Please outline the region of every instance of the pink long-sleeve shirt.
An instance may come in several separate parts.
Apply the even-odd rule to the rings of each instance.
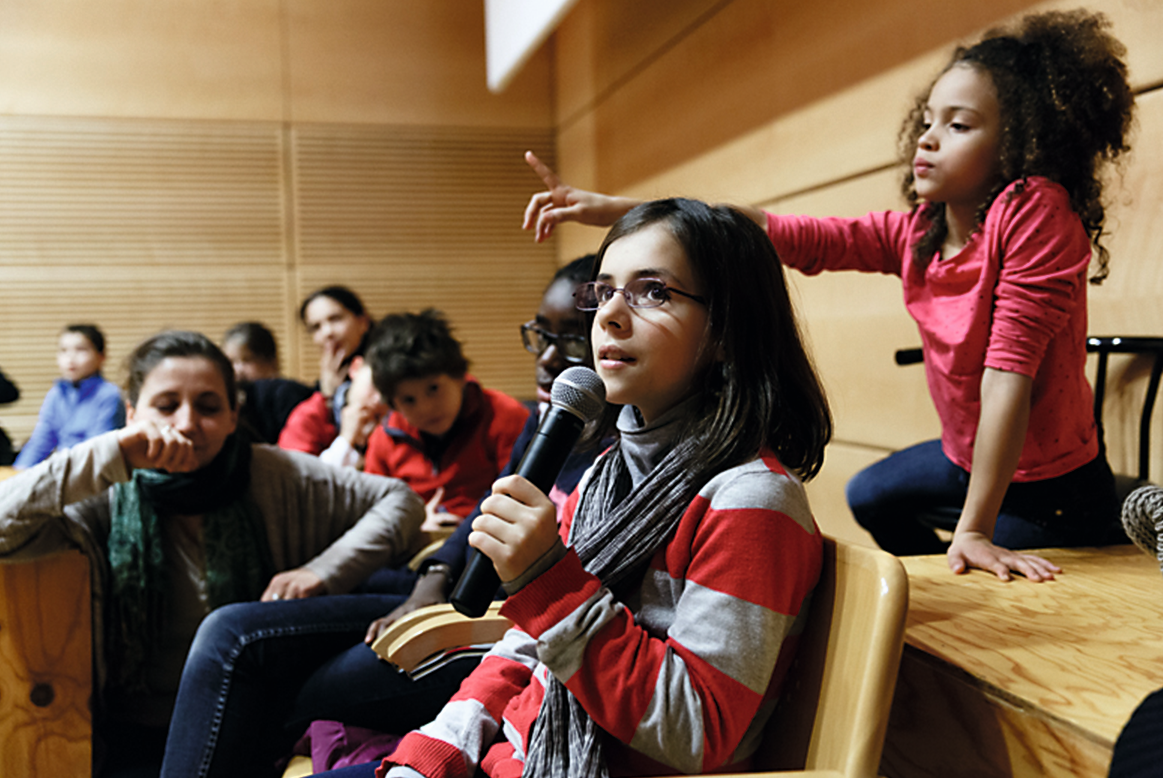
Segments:
[[[941,422],[943,451],[955,464],[969,471],[980,412],[980,387],[985,367],[1019,373],[1033,379],[1030,420],[1014,481],[1037,481],[1065,474],[1097,457],[1099,444],[1091,389],[1085,376],[1087,320],[1086,276],[1092,249],[1081,221],[1071,208],[1066,190],[1045,178],[1031,177],[1023,187],[1012,183],[993,203],[981,228],[955,257],[932,259],[926,267],[914,261],[913,248],[929,224],[919,211],[872,213],[857,219],[849,219],[767,215],[767,231],[783,262],[810,275],[826,270],[848,269],[897,275],[902,279],[905,306],[919,327],[929,389]]]

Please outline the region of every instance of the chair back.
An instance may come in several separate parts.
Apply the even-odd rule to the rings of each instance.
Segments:
[[[1130,354],[1150,361],[1149,377],[1139,418],[1138,468],[1136,474],[1116,473],[1116,490],[1121,503],[1131,491],[1148,482],[1149,474],[1151,418],[1163,373],[1163,337],[1121,336],[1092,336],[1087,338],[1087,351],[1098,355],[1094,393],[1094,411],[1097,422],[1102,425],[1103,404],[1106,390],[1109,354]]]
[[[908,598],[908,578],[899,560],[886,552],[825,537],[822,575],[813,596],[808,621],[779,704],[770,721],[756,758],[756,770],[832,770],[850,778],[874,778],[878,771],[903,644]]]

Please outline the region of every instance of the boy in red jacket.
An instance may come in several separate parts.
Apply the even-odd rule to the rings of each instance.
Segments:
[[[484,389],[467,373],[468,363],[444,316],[432,308],[419,314],[403,313],[386,316],[372,331],[367,356],[374,384],[393,411],[369,438],[364,471],[404,479],[430,506],[426,531],[456,525],[469,514],[509,460],[511,450],[528,417],[528,410],[518,401],[498,391]]]

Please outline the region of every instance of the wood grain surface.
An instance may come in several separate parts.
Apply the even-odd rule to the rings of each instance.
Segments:
[[[882,769],[889,776],[926,775],[1022,776],[1045,775],[1105,775],[1117,735],[1143,697],[1163,686],[1163,580],[1158,563],[1131,545],[1098,549],[1055,549],[1038,552],[1064,569],[1054,582],[1038,584],[1019,578],[1004,584],[980,570],[959,577],[950,573],[943,555],[902,559],[910,578],[910,604],[906,642]]]
[[[0,776],[89,775],[91,768],[91,693],[92,689],[90,588],[88,562],[79,552],[68,552],[29,562],[0,565]]]

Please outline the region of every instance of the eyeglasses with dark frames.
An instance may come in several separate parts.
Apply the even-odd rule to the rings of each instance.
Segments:
[[[572,334],[558,334],[547,331],[541,327],[534,320],[520,326],[522,339],[525,349],[531,353],[539,356],[552,345],[556,346],[558,352],[565,361],[572,364],[580,364],[584,363],[588,354],[588,347],[587,340],[584,336]]]
[[[576,308],[585,311],[596,311],[613,298],[615,293],[621,293],[630,307],[642,309],[659,307],[667,302],[676,294],[706,305],[706,298],[686,292],[668,285],[660,279],[646,277],[630,280],[622,289],[603,282],[590,282],[579,285],[575,292]]]

